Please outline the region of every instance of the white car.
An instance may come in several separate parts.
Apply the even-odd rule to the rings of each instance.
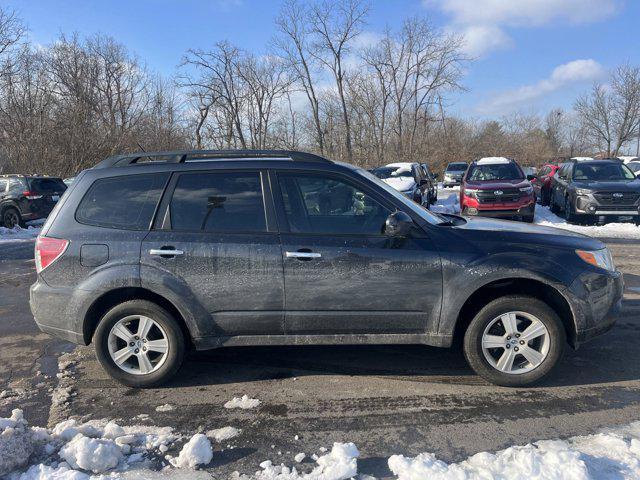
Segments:
[[[419,175],[417,171],[419,167],[418,163],[401,162],[389,164],[383,167],[374,168],[371,172],[383,181],[416,202],[421,203],[422,194],[418,182]]]
[[[632,161],[626,164],[626,166],[634,173],[636,177],[640,177],[640,161]]]

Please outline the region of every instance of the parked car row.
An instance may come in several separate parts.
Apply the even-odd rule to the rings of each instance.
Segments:
[[[46,218],[54,207],[67,187],[61,178],[38,176],[32,176],[12,174],[0,176],[0,225],[10,229],[19,226],[25,227],[25,222]]]

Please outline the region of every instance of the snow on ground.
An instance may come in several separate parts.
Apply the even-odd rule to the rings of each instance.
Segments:
[[[28,228],[23,228],[16,226],[10,229],[5,227],[0,227],[0,243],[16,242],[25,241],[30,241],[34,239],[40,233],[41,229],[40,225],[36,226],[30,225],[26,227]]]
[[[235,397],[231,400],[225,403],[224,407],[228,409],[240,408],[241,409],[251,409],[256,407],[260,405],[260,400],[256,399],[251,399],[246,394],[241,397]]]
[[[206,431],[206,436],[213,439],[218,442],[222,442],[228,440],[237,436],[241,433],[241,430],[231,426],[227,426],[222,428]]]
[[[553,214],[548,207],[544,207],[536,204],[534,224],[553,227],[580,233],[594,237],[621,238],[640,239],[640,228],[633,223],[610,223],[603,225],[576,225],[567,223],[565,219]],[[431,211],[438,213],[460,214],[459,195],[459,188],[455,187],[452,189],[446,189],[440,188],[438,192],[438,200],[436,204],[431,207]]]
[[[216,450],[205,435],[198,433],[189,438],[178,435],[169,427],[123,426],[107,420],[94,420],[84,423],[69,418],[50,429],[29,426],[17,408],[9,418],[0,418],[0,477],[12,480],[88,480],[127,479],[146,480],[156,478],[191,480],[210,477],[216,471],[206,473],[198,470],[207,467],[216,455]],[[461,462],[448,464],[429,452],[412,457],[393,455],[388,460],[389,469],[397,480],[552,479],[588,480],[640,478],[640,421],[629,425],[607,429],[593,435],[574,437],[567,440],[545,440],[522,446],[514,446],[495,453],[481,452]],[[262,462],[256,472],[248,475],[237,472],[231,477],[240,480],[346,480],[358,475],[358,448],[352,443],[334,443],[331,451],[321,448],[322,456],[312,455],[315,465],[306,460],[303,453],[296,455],[292,461],[296,466],[275,465],[269,459]]]

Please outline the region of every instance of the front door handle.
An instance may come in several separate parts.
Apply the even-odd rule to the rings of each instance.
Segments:
[[[294,252],[288,251],[285,252],[285,257],[287,258],[308,259],[321,258],[321,254],[320,253],[312,252],[304,252],[296,251]]]
[[[163,249],[150,249],[149,252],[150,255],[166,256],[170,256],[183,255],[184,251],[180,250],[165,248],[161,248]]]

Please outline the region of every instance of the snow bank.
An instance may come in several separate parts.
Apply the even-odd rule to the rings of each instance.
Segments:
[[[188,468],[192,469],[200,465],[205,465],[211,462],[213,455],[211,444],[208,438],[202,434],[196,434],[184,445],[178,457],[171,460],[171,463],[178,468]]]
[[[26,465],[34,450],[32,435],[24,418],[22,410],[14,409],[10,418],[0,418],[0,477],[20,467]]]
[[[5,227],[0,227],[0,243],[4,243],[20,241],[30,241],[37,237],[41,230],[41,226],[28,226],[27,228],[23,228],[19,226],[14,226],[16,227],[10,229]]]
[[[434,212],[439,213],[460,214],[459,194],[455,193],[454,194],[450,194],[445,198],[440,198],[435,204],[430,207],[430,210]],[[445,192],[441,192],[440,196],[442,194]]]
[[[224,407],[228,409],[240,408],[241,409],[251,409],[256,407],[260,405],[260,400],[256,399],[251,399],[246,394],[241,397],[235,397],[231,400],[225,403]]]
[[[603,225],[575,225],[567,223],[566,220],[552,213],[548,207],[543,207],[537,204],[536,209],[534,222],[540,225],[549,226],[572,231],[595,237],[625,238],[636,239],[640,239],[640,228],[632,223],[610,223]]]

